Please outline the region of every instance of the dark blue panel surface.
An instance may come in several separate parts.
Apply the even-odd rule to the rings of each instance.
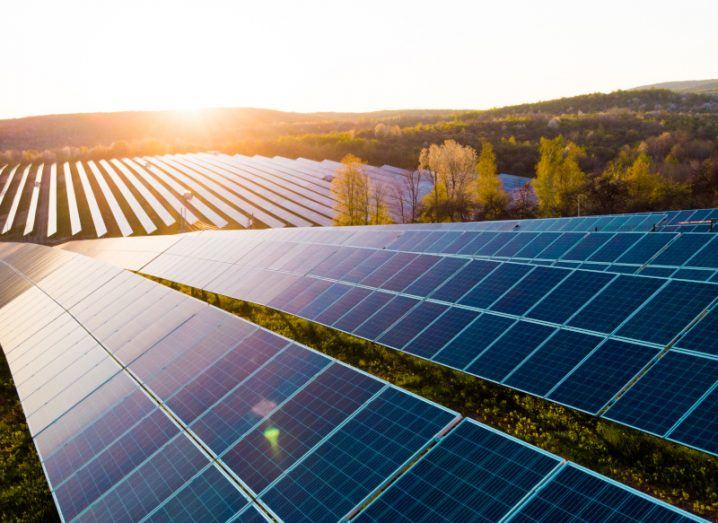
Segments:
[[[220,454],[280,403],[290,396],[329,363],[329,359],[306,349],[292,345],[279,354],[259,370],[242,382],[236,382],[237,386],[232,391],[199,417],[191,426],[195,432],[216,454]]]
[[[504,317],[485,313],[475,320],[469,327],[453,340],[433,358],[437,362],[457,368],[462,369],[467,365],[500,336],[515,321]]]
[[[514,239],[515,233],[503,232],[497,234],[494,238],[484,244],[472,254],[478,256],[490,256],[503,247],[510,241]]]
[[[645,235],[620,257],[616,261],[616,263],[633,264],[644,264],[673,239],[677,235],[674,233],[652,233]]]
[[[678,238],[665,250],[653,260],[651,261],[651,265],[655,265],[678,266],[683,264],[704,246],[707,242],[713,238],[713,235],[705,233],[687,233]]]
[[[713,239],[703,248],[699,251],[684,264],[688,266],[714,268],[718,268],[718,236],[713,234]]]
[[[347,285],[339,283],[334,283],[321,294],[297,313],[299,315],[307,318],[313,320],[336,301],[349,291],[352,288]]]
[[[407,315],[392,327],[377,340],[380,343],[395,348],[400,349],[413,338],[448,308],[446,306],[435,303],[423,301]]]
[[[654,357],[658,354],[658,350],[645,346],[609,339],[592,354],[575,370],[549,395],[550,399],[573,406],[588,412],[596,413],[605,405]]]
[[[500,521],[512,508],[559,464],[559,460],[528,446],[519,443],[470,421],[465,420],[365,510],[355,521],[395,521],[399,522],[434,521]]]
[[[510,328],[491,346],[466,369],[468,372],[500,382],[528,355],[554,332],[553,328],[538,324],[521,321]]]
[[[714,308],[704,317],[691,328],[684,337],[679,340],[676,345],[681,348],[716,355],[718,355],[718,309]]]
[[[354,287],[329,306],[321,313],[316,316],[315,321],[327,325],[331,325],[358,303],[369,295],[373,291],[363,288]]]
[[[534,268],[530,265],[526,265],[510,263],[504,263],[497,268],[464,296],[460,301],[461,304],[480,308],[487,308]]]
[[[396,296],[388,303],[369,317],[366,321],[353,331],[353,334],[372,340],[376,338],[380,335],[420,301],[412,298],[401,296]]]
[[[612,279],[614,275],[585,271],[576,271],[569,276],[535,306],[526,313],[527,317],[562,324],[582,306],[592,298]]]
[[[448,245],[440,252],[448,254],[456,254],[463,248],[471,241],[476,238],[479,233],[473,232],[462,232],[452,243]]]
[[[384,386],[382,382],[342,365],[335,363],[317,377],[223,455],[222,460],[255,492],[260,492],[298,460]]]
[[[545,232],[538,235],[534,240],[529,243],[522,249],[516,253],[515,257],[520,258],[533,258],[543,251],[561,235],[560,233],[549,232]]]
[[[473,260],[437,289],[431,296],[432,298],[449,302],[455,302],[471,289],[479,281],[501,264],[495,262],[480,260]]]
[[[718,455],[718,388],[716,388],[702,400],[692,412],[680,424],[676,429],[669,434],[670,438],[685,444],[708,451],[714,454]]]
[[[643,236],[643,234],[627,233],[617,233],[592,255],[587,259],[592,262],[613,262],[622,255]]]
[[[270,489],[261,495],[261,499],[281,518],[287,521],[335,522],[349,513],[366,497],[402,467],[405,462],[428,444],[432,438],[454,419],[455,415],[397,389],[391,388],[383,392],[283,477]]]
[[[424,255],[420,255],[412,260],[407,266],[402,269],[394,276],[380,286],[381,288],[398,292],[402,291],[408,286],[415,282],[419,278],[428,270],[431,271],[433,265],[437,263],[441,258],[437,256]]]
[[[287,302],[283,308],[284,311],[294,314],[306,307],[310,303],[313,301],[332,285],[330,281],[307,278],[306,283],[306,287],[302,290],[292,299]]]
[[[404,292],[410,294],[423,297],[427,296],[433,291],[441,285],[464,265],[468,262],[464,259],[456,258],[442,258],[439,262],[405,289]]]
[[[538,254],[535,258],[542,259],[558,259],[566,252],[576,244],[584,237],[584,233],[572,233],[568,232],[563,234],[545,249]]]
[[[226,521],[248,504],[247,500],[233,484],[214,466],[210,466],[186,485],[149,517],[147,521],[172,523],[178,521],[197,521],[218,523]]]
[[[671,281],[632,318],[618,331],[619,335],[663,344],[667,343],[685,327],[718,296],[718,285],[705,283],[698,283],[683,281]]]
[[[443,314],[425,330],[404,347],[404,351],[426,358],[430,358],[481,313],[461,308],[452,307]]]
[[[395,276],[395,275],[404,271],[409,263],[417,257],[417,254],[403,253],[395,253],[389,260],[379,266],[366,277],[360,280],[360,284],[372,287],[378,287],[388,280]]]
[[[587,259],[590,255],[604,245],[613,235],[613,233],[605,233],[595,232],[587,235],[580,241],[578,242],[562,256],[562,259],[567,260],[578,260],[582,261]]]
[[[669,351],[659,362],[648,370],[604,415],[608,418],[663,436],[680,418],[718,379],[718,361]]]
[[[681,269],[678,269],[670,276],[675,279],[683,279],[695,281],[709,281],[714,274],[714,271],[710,269],[702,269],[685,268]]]
[[[375,291],[350,310],[331,326],[337,329],[350,332],[363,323],[368,318],[380,308],[386,304],[392,299],[393,295],[388,293]]]
[[[573,326],[600,332],[610,333],[649,298],[666,281],[661,279],[621,275],[613,281],[571,319],[568,323]]]
[[[565,277],[569,274],[569,271],[561,269],[542,267],[538,266],[517,284],[507,292],[504,296],[491,306],[492,310],[518,315],[522,315],[544,296]]]
[[[497,251],[493,256],[502,257],[512,257],[537,237],[539,233],[516,233],[514,238]]]
[[[371,254],[364,258],[364,260],[350,269],[340,278],[341,280],[353,283],[357,283],[365,278],[383,264],[393,257],[396,253],[381,250],[376,251],[369,251]]]
[[[582,470],[569,464],[560,471],[553,479],[525,504],[511,521],[526,523],[570,521],[598,522],[602,521],[629,522],[687,522],[691,520],[663,504]]]
[[[585,357],[590,353],[603,338],[566,330],[560,330],[527,359],[503,383],[538,395],[545,395],[552,388]]]

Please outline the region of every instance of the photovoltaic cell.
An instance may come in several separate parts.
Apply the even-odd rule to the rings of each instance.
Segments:
[[[603,339],[598,337],[572,331],[561,330],[549,339],[523,362],[503,383],[539,395],[544,395],[550,390],[587,355]]]
[[[493,270],[501,264],[482,260],[473,260],[449,279],[430,296],[434,299],[450,302],[455,302],[477,283],[489,274]]]
[[[718,312],[715,308],[711,310],[686,333],[686,335],[677,342],[677,346],[684,349],[710,354],[718,356]]]
[[[287,521],[337,521],[348,513],[367,496],[401,468],[405,462],[425,447],[427,442],[454,419],[454,414],[391,387],[380,394],[265,492],[261,494],[261,499],[281,518]]]
[[[588,261],[595,262],[613,262],[625,252],[640,239],[643,235],[639,234],[623,233],[617,233],[592,255],[588,259]]]
[[[593,232],[595,233],[590,233],[577,243],[560,258],[564,260],[585,260],[594,252],[598,249],[614,235],[611,233],[605,233]]]
[[[505,294],[504,296],[491,306],[491,310],[518,315],[522,315],[533,306],[536,302],[542,298],[562,280],[569,274],[569,271],[561,269],[544,267],[538,266]]]
[[[718,388],[714,388],[695,408],[668,436],[674,440],[712,453],[718,456]]]
[[[351,332],[364,322],[366,318],[375,312],[380,308],[386,304],[392,299],[393,295],[387,293],[375,291],[373,292],[345,314],[336,322],[333,325],[333,327],[347,332]]]
[[[504,317],[491,314],[482,314],[460,334],[451,341],[433,357],[434,361],[456,368],[462,369],[477,357],[481,352],[498,338],[515,321]]]
[[[710,240],[714,237],[710,234],[706,233],[688,233],[683,234],[674,241],[661,253],[655,259],[651,261],[651,265],[660,265],[679,266],[683,264]]]
[[[447,309],[445,305],[429,302],[421,302],[419,305],[381,336],[377,341],[388,346],[400,349]]]
[[[500,382],[527,356],[556,330],[543,325],[521,321],[510,328],[476,359],[466,370],[473,374]]]
[[[644,346],[616,340],[610,339],[604,343],[559,384],[549,395],[550,399],[572,406],[591,413],[596,413],[605,405],[646,365],[658,354],[657,350]]]
[[[542,481],[560,462],[554,457],[500,435],[471,421],[465,420],[365,510],[357,518],[358,522],[381,521],[413,522],[420,521],[500,521],[516,504]]]
[[[635,264],[641,264],[645,263],[664,247],[676,236],[674,233],[651,233],[645,235],[620,257],[616,259],[616,263]]]
[[[618,331],[619,335],[663,344],[667,343],[687,326],[702,311],[718,296],[718,285],[680,281],[671,281],[658,294],[645,304],[645,306]]]
[[[650,278],[621,275],[607,286],[569,321],[569,325],[595,331],[609,333],[615,329],[639,307],[656,291],[664,284],[665,280]]]
[[[528,273],[534,268],[529,265],[525,265],[509,263],[504,263],[498,267],[488,275],[461,299],[459,303],[470,306],[481,308],[486,308],[499,298],[510,288],[516,284]]]
[[[664,435],[680,418],[718,379],[718,361],[696,356],[669,351],[661,360],[648,370],[607,412],[605,416],[616,421],[659,435]]]
[[[430,358],[467,326],[473,320],[480,314],[478,312],[460,308],[453,307],[450,308],[440,316],[420,334],[405,346],[403,350],[415,355],[426,358]]]
[[[634,491],[629,490],[570,464],[561,469],[558,474],[521,508],[511,521],[518,522],[583,521],[625,521],[638,522],[642,521],[669,522],[692,521],[687,517],[674,511],[670,507],[656,502]]]
[[[525,314],[535,319],[561,324],[567,320],[582,306],[595,296],[614,276],[608,274],[584,271],[576,271],[570,275],[543,299]]]
[[[466,260],[457,258],[443,258],[438,263],[408,286],[404,291],[405,293],[423,297],[427,296],[467,263]]]
[[[352,334],[369,339],[374,339],[380,335],[419,302],[418,300],[403,296],[395,296],[392,300],[369,317]]]
[[[414,259],[394,276],[387,281],[380,285],[381,288],[398,292],[402,291],[408,286],[414,283],[418,279],[427,271],[433,271],[432,266],[438,262],[441,258],[434,256],[424,255],[420,255]]]

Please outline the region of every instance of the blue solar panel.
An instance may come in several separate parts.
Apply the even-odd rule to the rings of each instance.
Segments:
[[[593,272],[577,271],[569,276],[535,306],[526,313],[527,316],[536,319],[561,324],[567,320],[582,306],[595,296],[609,281],[613,279],[614,275]]]
[[[348,292],[352,288],[347,285],[339,283],[334,283],[297,313],[299,315],[313,320],[327,308]]]
[[[462,235],[464,233],[456,232],[445,232],[440,235],[435,241],[423,249],[424,252],[435,253],[444,253],[449,246],[454,244]]]
[[[709,281],[714,276],[715,272],[711,270],[685,268],[683,269],[678,269],[670,276],[675,279],[683,279],[695,281]]]
[[[446,281],[450,277],[466,264],[467,260],[456,258],[442,258],[440,262],[433,266],[432,268],[417,279],[404,290],[405,293],[423,297],[427,296]]]
[[[467,242],[458,250],[458,254],[465,255],[474,255],[476,251],[482,247],[486,243],[496,236],[497,233],[489,232],[483,232],[479,233],[473,233],[473,237]]]
[[[569,273],[569,271],[555,268],[536,267],[532,272],[528,274],[517,284],[507,292],[504,296],[491,306],[492,310],[511,314],[522,315],[541,299],[554,287],[564,279]]]
[[[682,514],[665,505],[573,465],[573,463],[561,469],[559,473],[522,507],[511,520],[517,522],[593,521],[658,522],[665,523],[693,520],[686,514]]]
[[[435,355],[433,359],[438,362],[455,368],[462,369],[472,361],[487,347],[515,322],[505,317],[491,314],[483,314]]]
[[[675,233],[652,233],[645,235],[621,256],[616,259],[616,263],[635,264],[641,264],[645,263],[657,253],[662,248],[668,244],[671,240],[675,238]]]
[[[615,329],[639,307],[657,290],[664,284],[664,280],[650,278],[621,275],[607,286],[569,321],[569,325],[595,331],[609,333]]]
[[[488,275],[462,298],[459,301],[460,304],[481,308],[487,308],[523,277],[532,270],[533,266],[510,263],[504,263],[498,267]]]
[[[381,336],[377,341],[388,346],[400,349],[447,309],[446,306],[430,302],[421,302],[419,305]]]
[[[684,281],[671,281],[618,331],[618,335],[662,344],[666,344],[685,328],[702,311],[718,296],[718,285],[688,282]]]
[[[499,263],[480,260],[473,260],[449,279],[430,296],[435,299],[450,302],[455,302],[477,283],[493,270],[500,265]]]
[[[399,521],[403,522],[432,521],[500,521],[525,496],[559,465],[559,459],[501,435],[474,422],[465,420],[357,517],[356,521]]]
[[[537,237],[539,233],[519,233],[514,235],[514,238],[497,251],[493,256],[502,257],[512,257]]]
[[[375,339],[380,335],[420,301],[412,298],[401,296],[396,296],[388,303],[373,314],[352,333],[368,339]]]
[[[380,287],[382,284],[396,275],[406,270],[408,264],[418,256],[416,254],[402,253],[395,253],[391,258],[382,264],[359,282],[363,285],[374,287]],[[414,275],[419,277],[420,273]]]
[[[592,255],[588,259],[588,261],[595,262],[612,262],[614,261],[625,252],[643,236],[642,234],[621,233],[617,233]]]
[[[718,456],[718,388],[714,388],[695,408],[669,435],[671,439],[712,453]]]
[[[688,266],[699,267],[718,268],[718,243],[714,234],[712,240],[708,243],[684,264]]]
[[[449,254],[456,254],[463,248],[471,241],[476,238],[477,234],[476,232],[462,232],[455,240],[444,248],[441,252]]]
[[[384,289],[400,292],[413,283],[424,274],[427,270],[431,271],[433,265],[437,263],[441,258],[434,256],[424,255],[420,255],[414,259],[394,276],[379,286]]]
[[[355,287],[344,294],[329,307],[315,317],[315,321],[327,325],[331,325],[339,319],[345,312],[353,307],[369,295],[373,291],[363,288],[357,288]]]
[[[270,484],[359,408],[384,386],[381,382],[339,364],[333,364],[309,383],[257,426],[224,454],[220,458],[255,492],[260,492]]]
[[[385,251],[369,251],[370,253],[365,257],[363,261],[348,269],[346,273],[337,277],[340,280],[353,283],[357,283],[373,272],[384,263],[393,257],[395,253]]]
[[[555,388],[548,396],[551,399],[580,409],[595,414],[615,396],[654,357],[658,354],[657,350],[645,346],[609,339],[597,349]]]
[[[534,240],[529,243],[515,255],[518,258],[534,258],[558,238],[562,234],[558,233],[540,233]]]
[[[467,326],[473,320],[481,313],[461,308],[451,307],[439,317],[420,334],[404,347],[405,351],[424,358],[430,358]]]
[[[679,340],[676,345],[681,348],[714,355],[718,355],[718,312],[715,308],[710,311],[688,331],[684,337]]]
[[[598,249],[614,235],[611,233],[590,233],[577,243],[561,257],[565,260],[585,260],[594,252]]]
[[[545,249],[538,254],[535,258],[544,259],[558,259],[584,237],[584,233],[564,233]]]
[[[373,292],[345,314],[337,321],[332,325],[333,327],[347,332],[351,332],[364,322],[367,318],[391,300],[393,296],[392,294],[377,291]]]
[[[514,369],[527,356],[553,333],[555,329],[543,325],[522,321],[511,327],[475,360],[466,370],[471,373],[497,381],[502,381],[510,371]]]
[[[513,233],[503,232],[497,234],[490,240],[486,242],[473,253],[475,256],[491,256],[498,250],[501,248],[514,237]]]
[[[427,442],[445,428],[455,418],[454,414],[396,389],[391,388],[384,391],[367,405],[260,496],[262,501],[281,518],[287,521],[336,521],[349,513],[367,496],[382,485],[412,457],[426,446]]]
[[[710,234],[692,233],[688,233],[680,236],[651,262],[651,265],[659,265],[678,266],[683,264],[711,239],[714,237]]]
[[[598,337],[572,331],[561,330],[549,339],[508,376],[504,383],[510,386],[517,388],[539,395],[545,395],[593,349],[603,339]]]
[[[248,501],[226,477],[214,466],[210,466],[187,483],[171,498],[150,515],[147,520],[155,523],[182,521],[223,522],[228,520],[242,509],[248,505]]]
[[[606,413],[606,417],[658,435],[664,435],[681,417],[718,379],[718,360],[711,360],[706,358],[669,351],[660,361],[648,370]]]

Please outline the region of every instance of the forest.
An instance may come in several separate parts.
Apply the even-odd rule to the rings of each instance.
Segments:
[[[654,89],[586,95],[482,111],[386,111],[370,113],[289,113],[256,109],[217,109],[191,113],[156,112],[49,116],[0,121],[0,163],[90,159],[212,150],[234,153],[341,160],[349,153],[373,165],[389,164],[414,170],[420,165],[422,149],[450,140],[479,152],[485,143],[492,144],[497,172],[533,177],[538,175],[543,149],[547,154],[551,145],[582,174],[563,200],[537,209],[544,216],[574,214],[581,205],[585,213],[610,213],[675,208],[694,208],[718,206],[718,99],[715,95],[689,94]],[[466,218],[477,219],[476,213]]]

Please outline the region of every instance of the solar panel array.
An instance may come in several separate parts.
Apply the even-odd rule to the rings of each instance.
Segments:
[[[481,258],[472,253],[487,248],[500,249],[519,238],[532,245],[525,232],[497,233],[415,230],[406,227],[399,230],[372,228],[312,229],[226,233],[206,232],[169,239],[157,249],[148,244],[129,254],[127,241],[69,246],[112,258],[120,251],[127,267],[217,293],[266,305],[459,370],[660,436],[718,455],[718,417],[718,284],[704,281],[628,274],[615,271],[616,263],[599,271],[558,266],[548,257],[547,265]],[[611,233],[612,238],[632,237],[614,257],[631,260],[667,257],[686,260],[718,260],[717,236],[704,233]],[[586,233],[570,242],[541,242],[545,250],[560,244],[552,256],[603,233]],[[460,249],[454,254],[435,254],[431,251],[455,251],[457,242],[472,246],[470,251]]]
[[[199,153],[96,161],[26,164],[0,167],[0,233],[7,238],[22,238],[40,242],[58,238],[122,236],[177,232],[199,228],[230,228],[332,225],[335,202],[330,190],[331,181],[339,164],[335,162],[318,162],[304,159],[290,160],[286,158]],[[396,168],[366,166],[366,172],[373,179],[389,185],[399,185],[406,171]]]
[[[549,519],[553,516],[580,518],[601,513],[623,520],[689,521],[697,518],[521,442],[404,391],[236,317],[136,275],[67,251],[25,244],[0,245],[0,340],[61,518],[74,521],[260,521],[264,520],[311,521],[364,520]]]

